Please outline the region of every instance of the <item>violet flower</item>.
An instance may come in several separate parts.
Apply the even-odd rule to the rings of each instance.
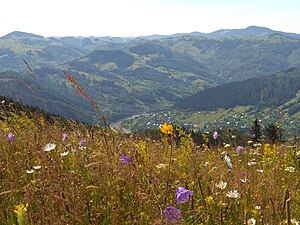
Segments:
[[[14,141],[15,137],[15,135],[11,132],[9,132],[8,136],[9,142],[13,143],[12,142]]]
[[[236,151],[238,154],[242,154],[244,150],[244,147],[240,146],[239,145],[236,149]]]
[[[68,134],[64,133],[62,139],[63,142],[67,141],[67,135]]]
[[[84,139],[80,140],[79,146],[81,147],[85,145],[87,141],[85,140],[87,139]]]
[[[189,201],[190,197],[190,195],[193,195],[193,191],[188,190],[184,187],[178,187],[176,191],[177,199],[177,204],[179,204],[183,202]]]
[[[163,213],[166,217],[168,222],[172,223],[171,222],[180,220],[181,210],[179,210],[172,206],[168,206],[163,212]]]
[[[123,163],[130,163],[131,161],[131,159],[129,157],[122,153],[122,155],[119,159],[120,162]]]

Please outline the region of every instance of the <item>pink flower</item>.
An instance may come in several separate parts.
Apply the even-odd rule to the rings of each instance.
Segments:
[[[219,132],[215,131],[214,130],[213,137],[214,140],[218,139],[218,133]]]

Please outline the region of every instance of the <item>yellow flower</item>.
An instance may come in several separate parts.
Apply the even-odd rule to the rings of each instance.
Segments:
[[[24,214],[27,210],[28,206],[28,202],[24,207],[24,204],[20,203],[20,204],[15,206],[14,213],[18,215],[20,215]]]
[[[210,205],[214,204],[214,200],[213,196],[209,196],[205,198],[205,202],[209,205]]]
[[[24,204],[20,203],[20,204],[15,206],[14,212],[16,215],[17,220],[18,224],[18,225],[22,225],[27,224],[26,222],[27,218],[26,220],[26,214],[28,206],[28,202],[24,207]]]
[[[173,134],[173,128],[172,124],[167,125],[165,122],[161,127],[160,129],[162,133],[170,135]]]

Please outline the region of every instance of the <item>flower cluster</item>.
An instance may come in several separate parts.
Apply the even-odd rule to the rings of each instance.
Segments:
[[[180,204],[186,202],[190,200],[190,196],[193,195],[193,191],[191,191],[187,189],[184,187],[178,187],[176,191],[177,199],[176,197],[177,203],[178,204]],[[179,210],[172,206],[168,206],[163,212],[166,217],[168,222],[171,222],[180,220],[181,210]]]

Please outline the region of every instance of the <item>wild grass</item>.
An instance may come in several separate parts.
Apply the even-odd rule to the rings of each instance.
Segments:
[[[137,136],[111,132],[71,121],[62,122],[58,119],[48,123],[42,115],[17,114],[12,112],[4,114],[2,106],[1,112],[2,116],[0,138],[0,207],[1,211],[0,224],[169,224],[163,210],[170,205],[181,211],[179,220],[172,220],[176,224],[255,224],[291,224],[296,224],[295,220],[300,220],[300,197],[299,166],[300,152],[299,145],[275,145],[250,143],[244,147],[243,152],[236,153],[236,146],[227,147],[217,146],[213,147],[195,145],[189,135],[180,130],[180,136],[162,133],[161,139],[153,140]],[[177,205],[176,192],[178,187],[184,187],[194,193],[184,202]],[[233,169],[230,169],[223,159],[227,153],[231,159]],[[45,147],[48,143],[56,145],[53,150],[45,151]],[[130,158],[130,161],[119,161],[122,154]]]

